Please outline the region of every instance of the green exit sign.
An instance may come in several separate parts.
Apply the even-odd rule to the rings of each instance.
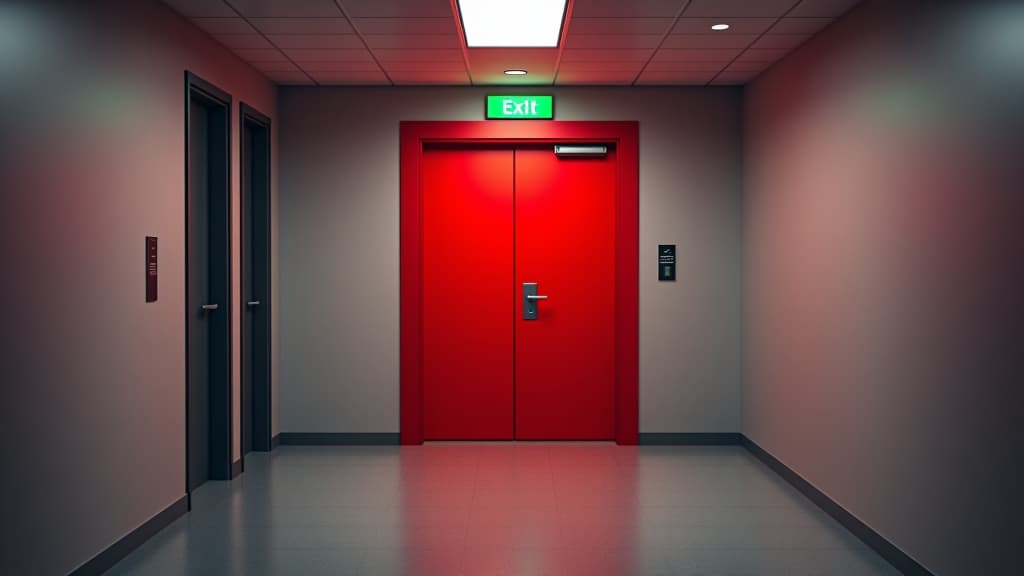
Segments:
[[[487,98],[487,109],[486,118],[491,119],[553,119],[553,96],[548,95],[536,96],[490,95]]]

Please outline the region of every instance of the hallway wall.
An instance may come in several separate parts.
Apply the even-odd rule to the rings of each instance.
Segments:
[[[1022,381],[1024,183],[1021,152],[1024,148],[1024,7],[1020,2],[946,2],[870,0],[757,79],[746,91],[746,366],[744,392],[744,433],[937,575],[1008,574],[1024,571],[1012,534],[1009,501],[1020,489],[1019,401],[1010,401]]]
[[[68,2],[38,1],[0,2],[0,211],[4,363],[2,413],[3,495],[2,572],[12,574],[65,575],[182,497],[185,483],[184,210],[184,70],[189,69],[234,95],[233,134],[234,285],[238,285],[238,159],[237,104],[239,98],[276,118],[276,87],[199,30],[156,0]],[[159,236],[159,301],[144,303],[144,236]],[[238,356],[235,360],[235,422],[237,427]]]
[[[403,120],[483,120],[485,95],[495,90],[478,88],[281,88],[281,419],[284,432],[399,432],[399,122]],[[740,93],[739,88],[539,88],[519,92],[554,93],[557,120],[639,120],[640,134],[640,432],[736,432],[740,425],[741,262]],[[678,283],[657,283],[656,244],[678,243]]]

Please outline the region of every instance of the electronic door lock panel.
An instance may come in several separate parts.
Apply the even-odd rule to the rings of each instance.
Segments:
[[[529,282],[523,283],[523,320],[537,320],[538,306],[538,302],[549,299],[547,295],[540,295],[537,293],[538,289],[537,283]]]

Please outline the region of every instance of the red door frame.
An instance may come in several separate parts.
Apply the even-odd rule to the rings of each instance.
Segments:
[[[615,335],[616,443],[634,446],[638,441],[638,285],[639,281],[638,170],[638,122],[496,120],[490,121],[400,122],[400,435],[402,444],[413,445],[423,443],[422,307],[422,225],[421,164],[424,145],[435,143],[484,144],[525,144],[610,143],[616,146],[619,179],[616,193],[615,268]]]

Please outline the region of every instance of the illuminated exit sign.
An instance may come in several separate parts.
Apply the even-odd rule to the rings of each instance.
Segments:
[[[488,95],[487,104],[486,119],[553,119],[553,96],[523,96],[501,95]]]

